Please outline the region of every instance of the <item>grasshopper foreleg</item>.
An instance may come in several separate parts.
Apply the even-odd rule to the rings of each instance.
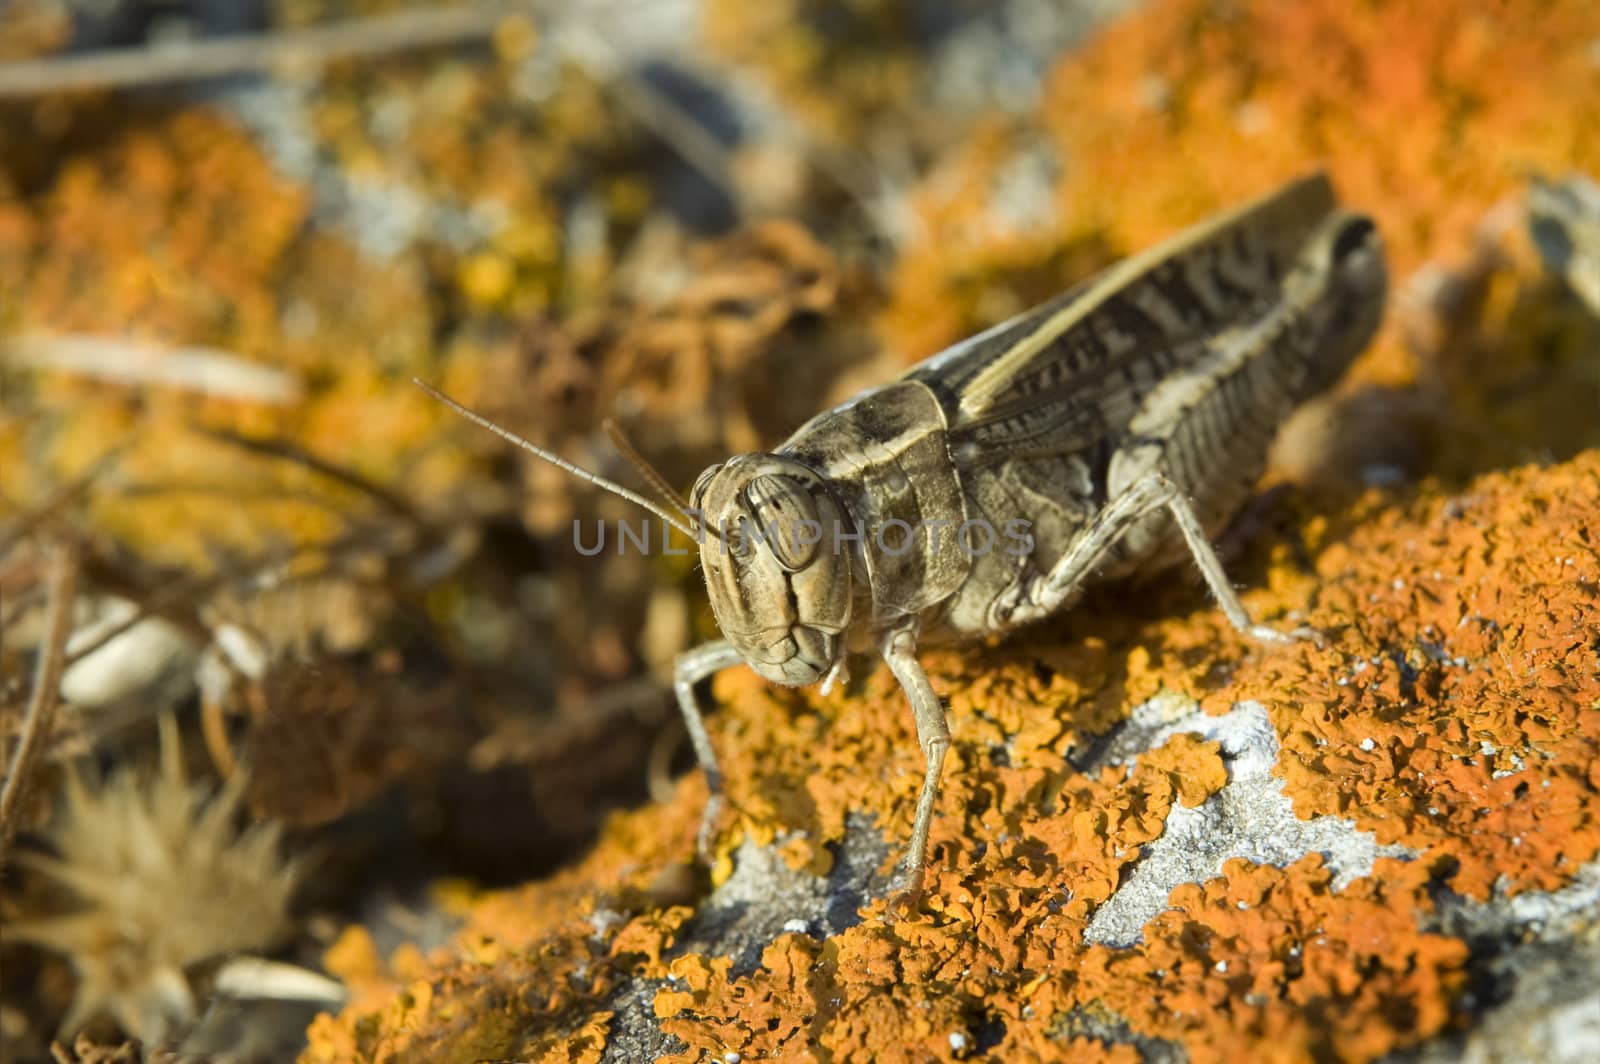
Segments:
[[[919,742],[925,757],[926,769],[916,808],[911,842],[905,862],[902,899],[907,904],[914,904],[922,889],[931,823],[945,756],[950,744],[950,735],[943,707],[916,655],[917,626],[914,622],[886,631],[880,636],[880,650],[884,660],[908,697],[913,711]]]
[[[727,640],[716,640],[688,650],[677,657],[674,670],[674,691],[693,749],[706,777],[709,794],[697,838],[697,848],[702,859],[709,863],[712,856],[712,843],[716,823],[720,816],[723,800],[721,771],[694,693],[694,685],[720,671],[742,663],[743,659]]]
[[[1105,507],[1090,530],[1064,554],[1037,587],[1031,599],[1014,612],[1016,619],[1030,619],[1051,613],[1078,590],[1093,568],[1119,539],[1147,515],[1165,507],[1185,539],[1192,558],[1227,619],[1238,631],[1263,642],[1278,644],[1291,643],[1302,633],[1288,634],[1266,625],[1252,623],[1191,505],[1175,481],[1157,469],[1139,477]]]

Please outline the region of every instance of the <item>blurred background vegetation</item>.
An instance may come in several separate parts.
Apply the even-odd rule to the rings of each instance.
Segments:
[[[0,1034],[14,1059],[134,1059],[178,1047],[241,1061],[293,1054],[309,1017],[346,993],[320,966],[342,928],[361,924],[385,952],[440,942],[452,923],[433,883],[530,881],[584,849],[609,809],[642,801],[688,763],[665,685],[673,655],[714,631],[690,556],[578,556],[572,522],[635,517],[629,509],[455,419],[409,384],[422,377],[539,444],[625,483],[634,475],[600,427],[610,416],[679,488],[727,454],[772,445],[816,411],[1206,215],[1319,165],[1386,233],[1398,299],[1383,337],[1343,389],[1291,427],[1273,478],[1338,494],[1570,455],[1600,442],[1595,317],[1581,311],[1597,194],[1573,174],[1600,175],[1600,20],[1589,3],[1265,2],[1082,0],[648,0],[432,5],[372,0],[0,0],[0,736],[6,769]]]

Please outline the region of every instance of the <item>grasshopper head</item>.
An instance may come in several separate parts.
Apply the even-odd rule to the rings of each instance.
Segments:
[[[815,683],[838,662],[844,652],[843,635],[850,622],[853,552],[843,545],[859,539],[850,518],[824,479],[800,463],[767,454],[745,454],[706,470],[695,484],[688,509],[612,425],[608,430],[621,450],[634,460],[679,516],[645,497],[522,439],[420,381],[418,386],[456,412],[541,459],[654,513],[669,525],[694,538],[697,531],[683,520],[699,512],[701,557],[712,606],[723,634],[751,667],[770,681],[792,686]]]
[[[703,524],[700,551],[710,601],[722,633],[756,672],[771,681],[793,687],[819,681],[843,653],[843,634],[850,621],[851,587],[850,518],[822,478],[801,464],[770,454],[739,455],[702,473],[689,499]]]

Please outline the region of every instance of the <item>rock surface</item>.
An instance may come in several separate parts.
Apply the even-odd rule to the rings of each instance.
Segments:
[[[510,15],[490,43],[166,92],[5,101],[0,123],[0,324],[4,330],[0,481],[29,526],[84,538],[87,590],[162,608],[158,646],[146,621],[74,672],[56,758],[137,762],[152,714],[191,697],[232,632],[260,635],[264,670],[208,686],[220,700],[183,718],[198,773],[250,768],[249,814],[321,855],[286,958],[336,974],[350,1001],[312,1024],[304,1061],[906,1059],[1234,1060],[1600,1060],[1600,320],[1594,308],[1600,9],[1590,0],[1485,5],[1466,0],[1150,0],[1079,43],[1114,0],[1073,7],[1014,0],[959,32],[924,3],[709,0],[662,5],[610,35],[577,4],[547,19]],[[690,556],[577,557],[571,521],[618,518],[621,504],[457,421],[408,383],[420,375],[582,465],[628,477],[597,426],[618,415],[675,486],[729,454],[770,444],[816,410],[1217,210],[1319,166],[1383,231],[1395,285],[1388,325],[1342,387],[1288,426],[1268,480],[1233,534],[1227,569],[1256,619],[1321,638],[1270,651],[1239,639],[1183,572],[1091,595],[1069,613],[1003,644],[924,651],[954,729],[925,906],[903,915],[885,905],[923,769],[902,693],[879,668],[834,695],[774,689],[735,669],[704,692],[731,799],[710,871],[691,864],[705,781],[694,771],[639,804],[664,720],[659,668],[709,625]],[[20,1057],[43,1060],[76,988],[68,962],[1,942],[0,1023]],[[42,591],[24,550],[1,566],[9,621],[39,608]],[[367,12],[369,4],[270,4],[277,29]],[[0,641],[0,674],[24,678],[34,648],[23,624]],[[707,136],[687,144],[639,101],[682,105]],[[0,5],[0,51],[18,47],[14,11],[50,12],[62,47],[59,3]],[[491,890],[440,881],[418,919],[409,891],[443,874],[518,886]],[[0,909],[62,906],[8,879]],[[111,1007],[94,1038],[120,1037]]]
[[[902,1051],[905,1059],[1128,1058],[1180,1051],[1188,1058],[1370,1059],[1437,1040],[1483,1059],[1512,1059],[1532,1046],[1591,1046],[1594,980],[1578,976],[1599,916],[1593,859],[1600,846],[1600,452],[1564,464],[1482,476],[1463,492],[1381,502],[1370,496],[1301,529],[1302,558],[1281,542],[1245,602],[1258,616],[1291,617],[1324,633],[1324,641],[1265,651],[1241,642],[1210,609],[1183,614],[1184,589],[1160,593],[1145,620],[1108,620],[1091,601],[1062,623],[994,649],[928,654],[936,685],[949,704],[955,745],[935,827],[930,894],[922,912],[896,917],[884,905],[888,868],[904,843],[920,760],[897,690],[878,672],[846,696],[772,690],[738,670],[713,685],[737,823],[724,833],[717,888],[697,899],[658,879],[659,869],[687,859],[703,787],[691,776],[670,803],[618,817],[597,852],[556,880],[485,897],[468,907],[456,944],[343,1017],[318,1021],[306,1061],[490,1056],[684,1060]]]

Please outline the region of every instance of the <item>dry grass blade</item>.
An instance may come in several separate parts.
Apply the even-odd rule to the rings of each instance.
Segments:
[[[575,20],[564,28],[565,47],[591,71],[609,71],[612,76],[612,89],[619,104],[688,163],[727,194],[731,203],[738,204],[738,197],[730,176],[732,165],[729,149],[696,117],[666,93],[662,92],[647,80],[628,71],[626,62],[602,32]]]
[[[301,385],[290,373],[251,361],[232,352],[202,345],[171,346],[116,336],[44,332],[20,335],[6,340],[5,349],[14,364],[26,368],[80,375],[134,387],[169,387],[210,396],[277,405],[293,403],[301,399]],[[8,67],[0,64],[0,97],[4,96]]]
[[[284,66],[316,67],[335,60],[471,42],[489,37],[504,19],[518,10],[516,4],[436,10],[420,9],[366,17],[296,30],[208,39],[150,47],[131,48],[0,64],[0,98],[147,85],[270,70]]]
[[[252,453],[298,464],[328,479],[371,497],[396,514],[408,518],[420,525],[424,522],[409,502],[392,491],[351,469],[314,454],[289,439],[252,437],[216,427],[196,426],[197,431],[218,441]]]
[[[51,550],[50,592],[45,639],[36,665],[33,687],[18,746],[0,793],[0,868],[4,865],[15,832],[32,766],[52,730],[58,699],[58,689],[64,662],[64,649],[70,632],[78,569],[76,548],[67,543],[58,543]]]

